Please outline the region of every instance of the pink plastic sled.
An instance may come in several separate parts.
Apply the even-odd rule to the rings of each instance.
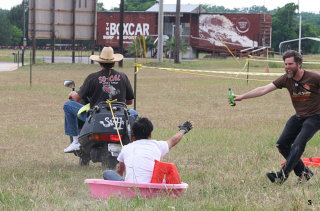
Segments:
[[[86,179],[84,183],[89,183],[90,188],[91,192],[91,196],[95,198],[102,198],[106,199],[112,196],[117,198],[121,197],[130,198],[139,195],[143,197],[150,197],[167,195],[175,197],[183,195],[183,190],[188,188],[188,184],[184,183],[179,184],[151,183],[134,183],[122,181],[115,181],[99,179]]]

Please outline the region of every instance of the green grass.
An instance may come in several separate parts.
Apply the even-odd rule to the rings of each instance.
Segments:
[[[164,161],[176,163],[182,181],[188,183],[189,187],[181,197],[177,198],[162,197],[149,199],[140,198],[103,200],[91,198],[88,184],[83,184],[86,178],[102,178],[103,168],[97,163],[84,168],[79,167],[77,157],[62,152],[70,140],[64,134],[64,115],[62,107],[70,90],[62,86],[65,79],[74,79],[78,88],[89,73],[99,70],[98,65],[78,64],[37,64],[32,67],[32,87],[29,80],[29,65],[12,72],[0,72],[0,109],[1,113],[0,130],[0,209],[5,210],[217,210],[316,210],[320,209],[319,172],[318,168],[313,168],[316,175],[307,183],[298,185],[296,176],[292,173],[284,185],[271,184],[265,176],[266,172],[279,169],[284,160],[277,151],[275,144],[287,120],[294,112],[286,90],[278,90],[263,97],[239,102],[234,108],[228,105],[227,94],[230,86],[237,95],[270,82],[258,80],[260,79],[272,80],[276,77],[249,77],[256,80],[247,82],[246,77],[238,76],[238,80],[226,78],[230,75],[207,74],[190,74],[147,69],[141,69],[137,76],[137,110],[140,116],[146,116],[152,120],[155,127],[153,138],[160,140],[167,140],[178,130],[177,125],[188,119],[194,120],[195,126],[171,152],[164,157]],[[233,71],[243,71],[244,59],[239,66],[232,58],[224,59],[183,62],[178,65],[165,61],[160,65],[150,60],[149,66],[153,65],[186,69]],[[320,137],[317,133],[307,145],[304,157],[320,157]],[[122,68],[115,68],[128,74],[133,86],[134,69],[132,61],[127,61]],[[249,71],[265,72],[265,64],[258,63]],[[269,72],[283,72],[283,67],[273,68]]]

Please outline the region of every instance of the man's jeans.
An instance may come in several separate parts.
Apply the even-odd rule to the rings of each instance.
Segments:
[[[63,108],[65,113],[65,134],[71,136],[75,136],[79,135],[78,120],[79,119],[84,122],[86,122],[85,121],[87,117],[87,112],[83,112],[79,117],[77,115],[80,108],[84,106],[84,105],[75,101],[68,101],[64,104]],[[132,116],[136,119],[138,117],[138,113],[135,110],[131,109],[128,111],[130,112],[130,116]]]
[[[301,159],[301,157],[305,149],[306,144],[314,135],[320,128],[320,115],[315,115],[305,118],[301,118],[293,115],[287,122],[283,131],[277,142],[277,146],[280,152],[286,160],[286,164],[283,168],[285,174],[288,175],[293,169],[297,176],[301,176],[302,172],[305,171],[305,166]]]
[[[116,171],[112,170],[107,170],[103,172],[103,178],[106,180],[120,181],[124,181],[124,178],[119,175]]]

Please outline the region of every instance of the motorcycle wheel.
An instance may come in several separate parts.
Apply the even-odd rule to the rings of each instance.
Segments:
[[[116,166],[118,162],[117,159],[117,157],[110,156],[112,155],[109,152],[108,155],[103,158],[101,162],[102,163],[102,167],[108,169],[115,169]]]

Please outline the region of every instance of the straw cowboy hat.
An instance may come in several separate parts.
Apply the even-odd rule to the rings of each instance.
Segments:
[[[92,60],[101,63],[112,63],[121,61],[123,59],[123,55],[121,54],[114,54],[113,48],[111,47],[104,47],[100,54],[100,56],[96,55],[91,55],[90,58]]]

